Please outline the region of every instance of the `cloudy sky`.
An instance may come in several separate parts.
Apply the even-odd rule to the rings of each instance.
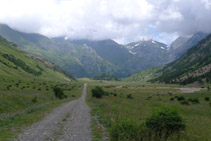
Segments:
[[[211,0],[0,0],[0,23],[4,23],[16,29],[26,32],[31,32],[40,33],[49,37],[66,36],[72,39],[81,39],[85,38],[94,40],[107,39],[113,39],[121,43],[126,43],[143,39],[147,39],[151,38],[168,44],[178,36],[181,35],[190,35],[200,31],[205,32],[211,32]]]

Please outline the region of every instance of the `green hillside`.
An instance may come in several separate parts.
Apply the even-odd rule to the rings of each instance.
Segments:
[[[68,101],[73,100],[79,97],[82,90],[82,85],[70,74],[54,64],[39,56],[33,55],[28,54],[20,50],[18,46],[13,43],[8,41],[0,36],[0,140],[8,140],[15,137],[21,132],[23,128],[29,126],[35,122],[39,121],[45,114],[53,108],[63,103]],[[55,87],[60,87],[64,92],[67,97],[66,99],[60,99],[56,98],[53,89]]]
[[[63,80],[67,79],[71,80],[75,78],[74,77],[57,66],[50,62],[42,58],[42,57],[30,55],[23,52],[13,43],[8,41],[0,36],[0,74],[3,78],[3,76],[7,76],[12,78],[16,78],[20,77],[21,78],[27,79],[37,78],[42,79]]]
[[[198,43],[198,44],[191,48],[185,53],[177,60],[162,67],[159,67],[148,69],[145,71],[137,73],[123,80],[128,81],[148,81],[155,82],[160,81],[158,82],[172,83],[187,84],[192,83],[196,81],[203,82],[211,82],[211,34],[210,34]]]
[[[102,74],[98,74],[93,77],[93,80],[100,80],[113,81],[121,81],[119,80],[121,79],[116,76],[111,74],[105,73],[100,73]]]
[[[198,45],[196,44],[208,35],[207,33],[200,32],[198,32],[196,33],[192,36],[189,38],[185,37],[187,38],[177,37],[179,38],[175,40],[170,46],[170,52],[168,54],[168,62],[171,62],[176,60],[182,56],[186,51],[196,45]]]
[[[39,34],[30,34],[17,31],[12,29],[6,25],[1,24],[0,27],[0,35],[4,36],[6,39],[19,45],[20,48],[29,53],[39,55],[44,57],[58,65],[63,69],[67,71],[77,77],[91,77],[99,73],[106,72],[113,73],[118,71],[118,67],[115,66],[98,55],[92,48],[85,45],[76,45],[64,40],[65,41],[57,40],[53,40]]]
[[[147,69],[147,70],[136,73],[126,78],[123,78],[122,81],[128,81],[147,82],[147,81],[157,77],[161,75],[161,73],[158,73],[156,72],[162,68],[162,66],[160,67],[155,67]]]
[[[191,83],[197,81],[202,81],[204,78],[204,81],[210,82],[211,76],[211,65],[210,67],[211,61],[211,34],[210,34],[202,40],[195,46],[190,49],[178,59],[178,60],[167,65],[162,69],[157,72],[162,72],[163,75],[162,75],[157,78],[153,79],[153,81],[159,81],[167,83],[179,83],[184,84]]]

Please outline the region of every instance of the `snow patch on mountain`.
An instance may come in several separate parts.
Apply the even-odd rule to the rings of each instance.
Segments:
[[[136,47],[140,45],[140,43],[138,43],[134,45]]]
[[[134,55],[136,55],[136,53],[131,51],[130,49],[129,52],[130,53]]]

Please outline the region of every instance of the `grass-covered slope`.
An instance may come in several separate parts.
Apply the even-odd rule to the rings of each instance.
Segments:
[[[102,74],[98,74],[93,77],[93,80],[100,80],[113,81],[121,81],[119,80],[121,79],[116,76],[111,74],[105,73],[100,73]]]
[[[58,65],[63,69],[67,71],[77,77],[91,77],[99,73],[106,72],[113,73],[118,71],[118,67],[115,66],[98,55],[94,49],[85,45],[75,45],[67,41],[63,40],[53,40],[46,37],[42,35],[38,34],[25,33],[17,31],[11,28],[6,25],[0,24],[0,35],[4,36],[7,40],[11,41],[19,45],[20,48],[29,53],[32,54],[40,55],[44,57]]]
[[[136,73],[126,78],[123,78],[122,81],[128,81],[147,82],[147,81],[157,77],[162,74],[160,73],[158,73],[156,72],[162,68],[162,66],[160,67],[155,67],[147,69],[147,70]]]
[[[185,53],[177,60],[162,67],[151,68],[146,70],[142,72],[137,73],[123,80],[130,81],[145,81],[143,82],[149,81],[156,82],[156,81],[168,83],[174,83],[187,84],[192,83],[196,81],[203,82],[201,81],[211,82],[211,34],[210,34],[202,40],[196,45],[191,48]]]
[[[183,83],[181,84],[191,83],[198,80],[199,81],[203,81],[201,80],[206,79],[206,81],[210,82],[211,76],[211,66],[210,68],[211,60],[211,34],[202,40],[195,46],[190,49],[184,54],[176,61],[167,65],[162,69],[160,71],[164,75],[162,75],[152,81],[159,81],[169,83]]]
[[[193,37],[182,39],[180,38],[171,44],[170,49],[171,51],[168,55],[169,55],[168,61],[171,62],[176,60],[182,56],[186,51],[196,45],[200,41],[208,35],[207,33],[198,32],[196,33],[192,36]],[[173,50],[171,50],[172,49],[173,47]]]
[[[37,56],[30,55],[22,51],[13,43],[8,41],[2,37],[0,35],[0,76],[2,77],[6,76],[16,78],[20,77],[21,78],[26,78],[32,79],[30,78],[48,79],[57,80],[74,79],[74,77],[70,74],[66,72],[54,64],[41,57]]]
[[[60,68],[54,64],[39,56],[31,55],[24,52],[19,49],[15,43],[9,42],[5,39],[0,36],[0,140],[14,140],[13,138],[17,137],[18,134],[23,131],[23,129],[38,121],[44,117],[45,113],[49,112],[51,109],[63,103],[74,99],[79,98],[82,90],[82,85],[78,81],[74,81],[72,75],[64,71]],[[67,98],[61,100],[55,97],[53,89],[55,87],[60,87],[64,92]]]
[[[210,140],[211,136],[210,132],[211,130],[211,110],[210,91],[204,90],[198,92],[192,93],[181,93],[177,85],[173,88],[173,85],[164,85],[140,83],[115,83],[106,83],[96,83],[92,82],[94,83],[90,83],[88,89],[87,102],[92,109],[91,112],[94,118],[98,120],[99,122],[94,122],[93,125],[94,136],[93,137],[99,140],[102,140],[104,134],[100,134],[105,130],[102,126],[106,127],[111,139],[122,138],[118,140],[129,140],[133,141],[142,140],[149,140],[153,141],[162,140],[172,141],[181,140]],[[145,123],[149,116],[153,115],[152,113],[157,111],[159,107],[163,107],[164,106],[168,106],[168,108],[174,107],[178,112],[185,124],[185,131],[179,134],[175,134],[167,139],[152,138],[156,134],[152,134],[147,134]],[[153,127],[157,129],[156,126],[159,125],[162,129],[166,127],[163,123],[166,122],[172,127],[177,126],[177,117],[172,120],[168,119],[176,114],[172,113],[170,117],[164,118],[169,114],[162,113],[156,115],[160,115],[162,120],[154,120]],[[92,90],[96,85],[102,87],[107,94],[101,98],[92,97]],[[168,113],[171,113],[171,110],[168,110]],[[99,127],[99,123],[103,124]],[[161,134],[166,133],[162,132]],[[150,135],[150,137],[146,136]]]

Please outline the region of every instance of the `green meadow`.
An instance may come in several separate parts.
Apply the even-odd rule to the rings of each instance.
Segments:
[[[16,137],[19,133],[23,131],[24,128],[38,121],[44,117],[47,113],[57,106],[61,105],[62,103],[70,101],[79,98],[83,87],[79,82],[66,83],[49,81],[43,81],[37,80],[27,81],[16,79],[17,80],[12,79],[8,79],[2,78],[4,79],[0,79],[1,83],[0,98],[0,140],[5,140]],[[58,99],[54,96],[53,87],[59,87],[63,89],[68,98],[62,100]]]
[[[94,141],[95,140],[100,140],[104,137],[103,133],[105,129],[102,128],[102,124],[105,128],[109,135],[112,135],[111,131],[114,125],[120,121],[125,119],[129,119],[135,123],[138,124],[145,122],[146,118],[150,116],[156,108],[166,106],[174,108],[179,114],[182,118],[186,126],[185,131],[181,133],[180,138],[173,136],[167,139],[170,140],[210,140],[211,138],[211,120],[211,92],[206,89],[201,90],[197,92],[191,93],[182,93],[177,85],[155,84],[133,83],[115,82],[111,83],[100,81],[96,82],[88,83],[88,94],[87,101],[89,105],[92,109],[91,113],[93,117],[97,118],[97,122],[95,118],[92,124],[93,133],[95,137]],[[109,95],[98,98],[92,97],[91,90],[97,85],[102,87]]]
[[[23,129],[42,119],[44,116],[54,108],[66,102],[79,98],[81,94],[83,86],[80,82],[68,82],[56,81],[48,80],[50,81],[36,79],[28,80],[4,78],[6,77],[0,79],[0,118],[0,140],[6,140],[12,138],[17,137],[17,135],[23,131]],[[61,100],[55,97],[53,90],[54,87],[59,87],[63,89],[65,94],[69,98]]]

